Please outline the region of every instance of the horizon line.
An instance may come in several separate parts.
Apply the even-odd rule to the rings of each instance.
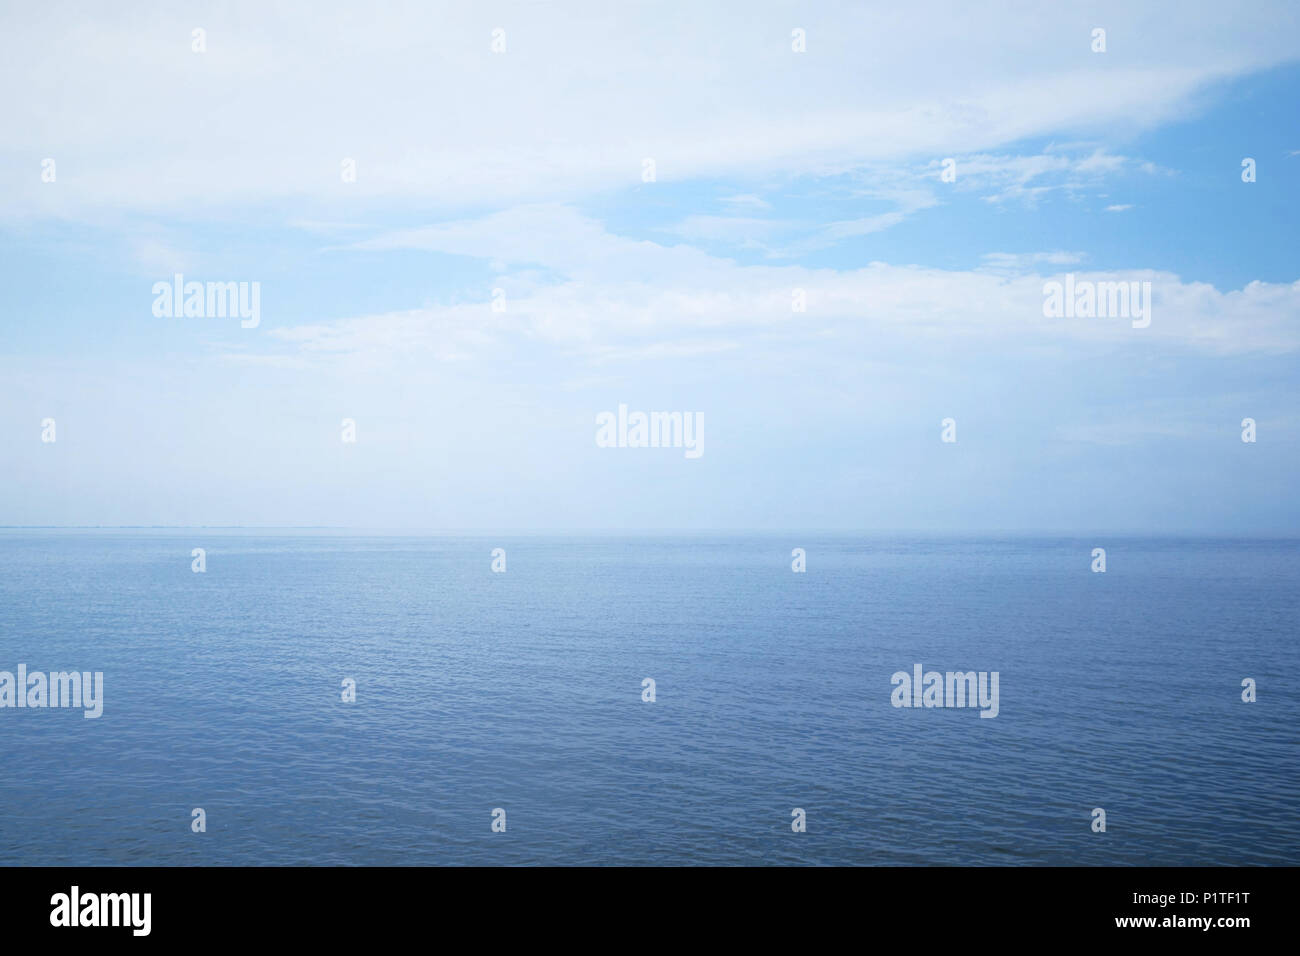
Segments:
[[[919,528],[788,528],[782,529],[746,528],[639,528],[617,529],[599,528],[533,529],[423,528],[404,528],[381,526],[271,525],[0,525],[0,531],[199,531],[283,532],[288,531],[336,532],[342,534],[369,534],[379,536],[549,536],[566,537],[589,536],[775,536],[779,535],[826,536],[870,536],[899,535],[923,537],[1076,537],[1085,536],[1175,538],[1242,538],[1280,540],[1300,538],[1300,529],[1271,532],[1243,530],[1171,530],[1053,529],[1036,530],[995,528],[942,530]]]

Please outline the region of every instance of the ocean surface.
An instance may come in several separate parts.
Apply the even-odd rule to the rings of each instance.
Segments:
[[[1300,706],[1297,693],[1300,543],[1292,540],[847,537],[388,537],[301,532],[0,530],[0,669],[103,671],[103,717],[88,720],[76,709],[0,709],[0,864],[893,864],[1300,864]],[[999,672],[999,716],[981,719],[976,708],[894,708],[891,674],[924,669]],[[1091,573],[1093,547],[1107,549],[1107,573]],[[807,573],[791,572],[793,547],[807,550]],[[206,573],[191,572],[191,549],[206,549]],[[507,572],[491,572],[492,548],[506,549]],[[792,809],[806,810],[806,833],[791,832]],[[1242,679],[1256,680],[1258,701],[1242,702]],[[1092,809],[1106,809],[1107,831],[1092,832]],[[192,809],[205,810],[207,832],[191,832]],[[356,680],[356,703],[342,702],[342,679]],[[492,832],[493,809],[506,810],[506,833]],[[642,702],[644,678],[655,680],[656,701]]]

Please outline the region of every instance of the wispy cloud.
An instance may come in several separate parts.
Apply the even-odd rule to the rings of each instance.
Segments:
[[[1154,34],[1143,25],[1155,12],[1114,2],[1096,10],[1116,37],[1138,32],[1147,38],[1140,59],[1117,51],[1062,67],[1063,53],[1084,45],[1076,16],[1066,8],[1037,15],[1032,31],[983,9],[921,4],[881,21],[879,11],[847,4],[807,9],[800,16],[813,45],[802,60],[789,52],[789,10],[777,3],[749,6],[741,18],[725,6],[692,10],[692,36],[727,36],[726,45],[684,42],[680,22],[657,7],[620,7],[617,34],[611,34],[607,7],[557,18],[549,5],[522,3],[502,9],[509,52],[492,54],[489,27],[475,8],[398,3],[354,17],[344,5],[314,4],[309,15],[275,18],[251,0],[214,7],[205,17],[209,50],[198,56],[189,49],[192,14],[167,5],[111,9],[77,4],[75,16],[37,16],[13,5],[0,14],[0,83],[25,94],[0,101],[7,146],[0,159],[7,183],[0,214],[83,216],[97,209],[209,211],[264,203],[383,208],[414,201],[452,206],[576,198],[638,183],[643,157],[654,157],[661,182],[720,176],[815,175],[865,164],[952,155],[975,157],[1028,138],[1100,130],[1149,128],[1185,109],[1190,99],[1214,80],[1292,58],[1296,53],[1269,2],[1234,11],[1230,32],[1204,29],[1222,15],[1213,4],[1171,5]],[[30,164],[41,155],[65,159],[58,189],[45,189]],[[995,196],[1035,195],[1023,179],[1015,177]],[[942,71],[917,70],[916,50],[945,65]],[[340,182],[340,162],[355,159],[356,183]],[[49,49],[77,49],[50,72]],[[1107,159],[1103,154],[1073,164],[1086,175]],[[185,135],[176,135],[175,118],[197,124]]]
[[[1239,290],[1224,291],[1154,270],[1076,272],[1082,280],[1151,282],[1155,299],[1152,326],[1139,332],[1120,321],[1044,319],[1043,280],[1086,260],[1081,252],[987,253],[973,272],[874,264],[851,270],[811,269],[803,266],[743,265],[689,248],[628,239],[606,232],[600,223],[564,206],[523,206],[475,220],[462,220],[375,237],[358,244],[358,248],[451,251],[514,264],[542,264],[556,273],[553,283],[528,282],[517,295],[508,273],[500,279],[509,301],[504,313],[492,313],[487,301],[306,326],[276,334],[306,351],[331,352],[422,349],[445,361],[500,347],[508,338],[551,344],[587,354],[653,357],[660,352],[646,346],[667,336],[677,349],[693,334],[705,339],[723,328],[732,332],[833,330],[850,341],[864,335],[919,342],[938,332],[950,338],[1009,343],[1011,349],[1060,342],[1189,349],[1220,355],[1300,349],[1300,286],[1254,282]],[[795,288],[806,292],[807,312],[791,308]]]

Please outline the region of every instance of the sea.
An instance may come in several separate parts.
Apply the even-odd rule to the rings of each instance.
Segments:
[[[864,535],[465,536],[221,529],[0,529],[0,672],[102,672],[102,715],[74,707],[0,707],[0,865],[1300,865],[1299,541],[1287,539]],[[898,707],[894,674],[932,671],[998,674],[997,717],[973,707]]]

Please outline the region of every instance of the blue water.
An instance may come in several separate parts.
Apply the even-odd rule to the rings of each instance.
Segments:
[[[1300,597],[1300,549],[1294,540],[826,538],[424,538],[285,533],[0,531],[0,670],[103,670],[104,716],[87,721],[78,710],[0,709],[0,862],[8,864],[1300,864],[1300,764],[1296,634]],[[982,720],[975,709],[894,709],[890,676],[919,662],[928,669],[999,671],[1000,716]],[[808,573],[792,574],[790,549],[807,549]],[[191,573],[191,548],[207,548],[207,573]],[[1107,548],[1107,573],[1089,572],[1094,546]],[[490,572],[492,548],[507,549],[507,573]],[[807,810],[807,833],[790,832],[793,807]],[[1258,702],[1241,702],[1242,678],[1257,680]],[[190,832],[193,807],[207,811],[207,833]],[[357,680],[357,703],[341,702],[342,678]],[[1091,832],[1092,808],[1107,810],[1107,833]],[[641,702],[642,678],[656,680],[657,701]],[[495,807],[506,809],[507,832],[490,830]]]

